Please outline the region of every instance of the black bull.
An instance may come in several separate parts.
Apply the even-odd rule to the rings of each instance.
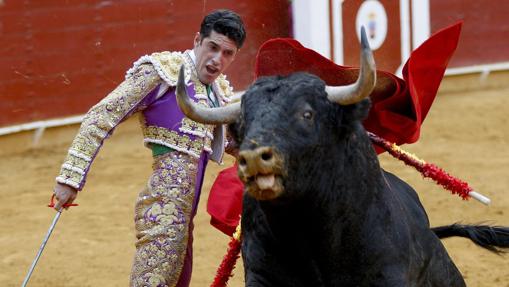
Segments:
[[[239,173],[246,186],[242,218],[243,238],[242,252],[246,274],[246,286],[465,286],[462,277],[438,237],[466,236],[489,248],[509,246],[509,229],[498,227],[453,225],[431,229],[425,211],[415,191],[406,183],[394,175],[381,169],[370,139],[360,123],[369,110],[369,99],[345,107],[328,101],[322,80],[307,74],[295,74],[285,78],[276,77],[261,79],[250,88],[244,96],[241,117],[233,128],[240,144]],[[264,185],[276,187],[262,190]]]
[[[331,96],[330,89],[318,78],[310,74],[300,73],[284,77],[261,78],[243,95],[240,113],[238,107],[213,109],[220,112],[213,115],[211,111],[194,105],[185,94],[182,70],[177,90],[179,104],[186,115],[196,121],[215,124],[236,121],[230,127],[236,141],[240,144],[239,163],[239,175],[245,184],[245,192],[242,217],[242,247],[246,286],[466,286],[462,277],[439,239],[451,236],[463,236],[494,252],[501,252],[509,246],[509,228],[477,225],[453,225],[431,228],[427,215],[415,191],[402,180],[381,168],[370,140],[361,123],[368,113],[370,102],[366,97],[371,90],[367,85],[374,85],[373,78],[360,76],[356,87],[346,87],[347,99]],[[350,96],[360,91],[363,97]]]

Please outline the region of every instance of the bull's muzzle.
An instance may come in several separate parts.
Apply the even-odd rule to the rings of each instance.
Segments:
[[[281,157],[270,147],[259,147],[257,148],[248,150],[244,150],[239,153],[238,164],[238,174],[240,178],[245,184],[246,192],[253,197],[259,200],[269,200],[278,197],[283,191],[282,176],[281,178],[282,162]]]

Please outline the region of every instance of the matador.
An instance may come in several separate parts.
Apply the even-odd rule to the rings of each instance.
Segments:
[[[225,142],[225,131],[223,125],[206,125],[195,122],[185,117],[176,103],[175,90],[179,68],[184,64],[186,88],[193,101],[204,107],[220,107],[228,104],[233,96],[232,88],[222,73],[234,59],[246,36],[242,21],[236,13],[228,10],[216,10],[205,17],[194,39],[194,49],[183,52],[161,52],[141,57],[127,73],[124,81],[106,97],[88,111],[62,165],[54,192],[58,201],[56,209],[72,202],[76,196],[76,192],[83,189],[91,165],[104,141],[122,121],[139,111],[145,144],[153,152],[153,172],[146,187],[140,193],[135,205],[136,252],[131,275],[131,286],[189,286],[192,262],[192,221],[195,214],[205,169],[209,159],[220,163],[224,152]]]

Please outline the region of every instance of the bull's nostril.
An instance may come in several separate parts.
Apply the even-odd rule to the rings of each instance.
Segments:
[[[247,164],[246,159],[243,157],[239,157],[238,161],[239,165],[244,166]]]
[[[268,151],[264,152],[263,152],[261,156],[262,160],[266,161],[271,160],[273,155],[272,156],[272,152]]]

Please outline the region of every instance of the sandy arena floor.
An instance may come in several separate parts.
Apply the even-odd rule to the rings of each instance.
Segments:
[[[94,163],[85,188],[76,201],[81,205],[64,212],[30,281],[29,286],[127,286],[134,248],[134,235],[132,219],[133,204],[139,190],[144,186],[151,169],[151,159],[149,151],[141,146],[142,138],[135,118],[120,126],[112,138],[108,140]],[[483,222],[509,226],[509,89],[498,89],[489,91],[442,94],[438,97],[424,125],[419,143],[403,147],[424,159],[440,166],[450,173],[466,181],[478,191],[492,199],[492,205],[485,206],[473,200],[465,201],[448,193],[428,180],[423,180],[418,173],[392,158],[382,155],[382,165],[406,180],[417,189],[434,226],[456,222],[475,223]],[[0,137],[0,286],[20,286],[54,216],[54,211],[45,207],[51,194],[54,180],[69,144],[77,130],[77,126],[46,130],[37,146],[32,144],[33,132]],[[207,224],[209,219],[205,209],[209,188],[218,171],[231,163],[229,157],[224,167],[210,163],[201,200],[199,212],[195,221],[195,261],[192,286],[209,286],[230,239]],[[496,286],[509,287],[509,256],[498,256],[475,246],[465,239],[450,239],[443,242],[464,275],[469,286]],[[242,286],[243,271],[240,262],[229,286]]]

